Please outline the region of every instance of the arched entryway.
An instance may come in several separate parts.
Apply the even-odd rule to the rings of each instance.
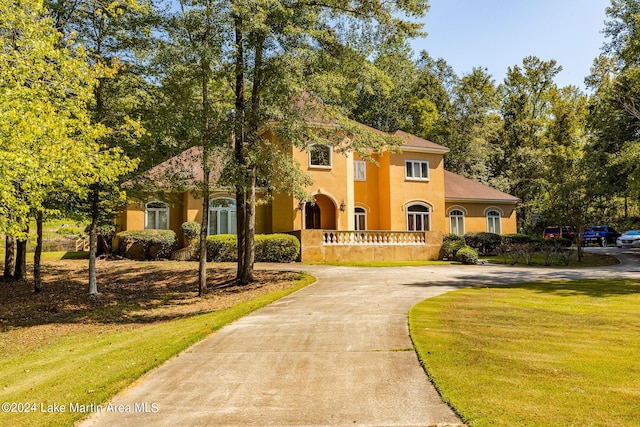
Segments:
[[[321,194],[315,195],[315,203],[306,203],[305,208],[305,229],[317,229],[336,230],[336,205],[330,198]]]

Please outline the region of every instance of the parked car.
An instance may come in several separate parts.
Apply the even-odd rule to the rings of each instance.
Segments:
[[[549,226],[544,229],[543,234],[543,239],[558,238],[564,238],[572,240],[570,241],[575,241],[576,235],[575,231],[571,227],[565,226],[562,227],[558,226]]]
[[[630,230],[617,238],[616,243],[617,248],[627,247],[640,247],[640,230]]]
[[[611,227],[607,226],[594,226],[589,229],[591,230],[583,232],[583,246],[587,246],[588,244],[593,243],[597,244],[602,247],[608,246],[610,244],[616,242],[617,238],[621,236],[621,234]]]

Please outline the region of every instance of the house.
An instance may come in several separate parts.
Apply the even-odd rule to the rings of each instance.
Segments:
[[[443,233],[489,232],[501,234],[515,233],[517,198],[445,170],[444,157],[449,150],[445,147],[401,131],[392,134],[403,139],[404,143],[399,151],[372,155],[376,163],[364,161],[357,153],[342,153],[327,145],[315,144],[305,151],[292,147],[289,153],[313,179],[313,184],[307,189],[315,202],[302,202],[287,194],[273,194],[270,203],[256,206],[256,233],[286,232],[295,234],[302,243],[302,261],[360,260],[393,260],[438,259]],[[188,192],[176,193],[173,202],[150,199],[131,203],[118,219],[118,230],[128,230],[150,228],[174,230],[180,237],[180,226],[184,221],[201,221],[202,201]],[[209,207],[209,234],[235,234],[235,194],[222,188],[212,191]],[[196,179],[202,179],[202,173],[197,161],[198,148],[192,148],[150,170],[147,175],[159,180],[180,168],[189,170]],[[214,171],[211,178],[215,182],[221,171]]]

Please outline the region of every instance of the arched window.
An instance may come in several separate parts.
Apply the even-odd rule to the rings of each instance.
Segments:
[[[145,204],[145,229],[169,229],[169,205],[166,203],[158,201],[152,201]]]
[[[458,235],[464,235],[464,212],[460,210],[452,210],[449,215],[450,219],[450,233]]]
[[[330,146],[322,144],[312,144],[309,150],[309,163],[310,167],[330,168],[332,165],[332,151]]]
[[[491,210],[486,213],[487,221],[487,232],[498,234],[501,234],[501,213],[495,210]]]
[[[235,200],[228,198],[217,198],[211,200],[209,204],[209,219],[208,232],[210,235],[219,234],[236,234],[236,204]]]
[[[366,212],[364,208],[360,207],[356,207],[355,210],[355,230],[365,230],[367,229],[366,222]]]
[[[430,210],[428,206],[421,204],[414,204],[407,207],[407,231],[426,231],[430,230]]]

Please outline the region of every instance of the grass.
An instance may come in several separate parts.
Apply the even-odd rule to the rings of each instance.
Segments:
[[[595,253],[583,252],[583,259],[580,263],[575,256],[570,259],[568,265],[556,258],[550,267],[577,268],[599,267],[615,265],[619,264],[618,259],[613,256]],[[506,255],[500,255],[498,256],[482,256],[481,259],[487,260],[491,263],[500,264],[510,264],[510,258]],[[535,266],[543,266],[546,264],[543,256],[539,254],[535,254],[532,258],[530,265]],[[526,265],[521,257],[515,265],[522,266]]]
[[[554,425],[640,426],[640,315],[640,280],[588,280],[511,285],[502,287],[461,290],[424,301],[413,307],[410,313],[410,332],[420,358],[427,372],[445,400],[472,426],[507,425],[545,426]]]
[[[181,288],[183,282],[192,279],[183,271],[174,271],[173,263],[127,263],[119,267],[115,263],[110,270],[117,270],[122,279],[117,288],[125,288],[129,283],[133,289],[125,291],[102,284],[103,300],[92,303],[78,299],[60,302],[52,296],[46,297],[47,304],[32,295],[33,305],[23,308],[30,300],[26,294],[15,307],[5,307],[0,315],[0,402],[33,403],[37,411],[18,413],[0,413],[0,426],[67,426],[89,414],[81,412],[69,412],[70,404],[90,406],[102,404],[139,377],[225,325],[299,289],[313,282],[314,278],[306,274],[293,273],[294,280],[287,282],[267,293],[255,293],[248,299],[241,299],[242,290],[227,281],[218,289],[211,285],[209,302],[194,302],[192,289],[188,292]],[[53,279],[59,270],[60,276],[70,277],[64,266],[77,261],[49,265],[48,277]],[[204,311],[204,304],[216,304],[227,297],[229,308],[195,314],[189,310]],[[41,411],[54,404],[65,405],[68,412],[60,413]],[[156,286],[148,281],[160,276],[167,285]],[[25,283],[6,284],[20,299],[19,291],[10,287],[29,285]],[[75,281],[68,281],[63,286],[75,286]],[[46,289],[53,289],[55,283],[48,283]],[[267,277],[275,277],[273,272],[266,272]],[[151,270],[147,275],[142,273],[142,269]],[[34,318],[29,312],[38,313]]]

